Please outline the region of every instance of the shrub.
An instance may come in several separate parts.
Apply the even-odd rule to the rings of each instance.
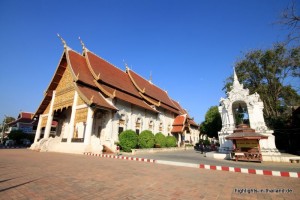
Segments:
[[[177,145],[177,141],[175,137],[173,136],[167,136],[166,139],[166,146],[169,147],[176,147]]]
[[[153,148],[155,143],[155,141],[154,136],[152,132],[148,130],[144,130],[146,131],[142,131],[138,138],[138,141],[139,147],[144,148]]]
[[[154,136],[155,138],[155,145],[158,147],[162,147],[160,148],[166,147],[166,138],[164,134],[163,136],[163,134],[159,132],[160,133],[158,133]]]
[[[207,139],[208,140],[204,140],[203,143],[203,144],[207,146],[210,145],[210,141]]]
[[[127,152],[131,152],[131,149],[136,148],[138,143],[138,137],[136,133],[132,130],[125,130],[127,131],[123,131],[119,136],[119,143],[123,150],[123,151]]]

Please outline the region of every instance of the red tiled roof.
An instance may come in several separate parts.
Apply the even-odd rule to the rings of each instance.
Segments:
[[[186,115],[180,115],[178,116],[174,119],[173,126],[176,125],[184,125],[186,120]]]
[[[16,120],[9,123],[8,124],[9,126],[13,126],[18,123],[32,123],[33,119],[31,118],[35,115],[33,113],[25,112],[21,112],[18,116],[18,118]]]
[[[180,114],[186,114],[186,112],[181,106],[179,103],[180,102],[174,101],[176,100],[171,99],[173,103],[179,110]]]
[[[19,118],[24,118],[31,119],[33,117],[34,113],[25,112],[21,112],[18,117]]]
[[[146,103],[140,98],[133,96],[119,90],[116,90],[106,85],[102,84],[101,85],[104,89],[112,94],[115,94],[115,98],[116,97],[122,100],[133,104],[143,108],[157,113],[159,111],[157,111],[150,106]]]
[[[112,105],[98,92],[97,91],[85,86],[84,86],[80,84],[75,83],[75,86],[79,94],[85,102],[86,103],[89,105],[94,104],[100,107],[108,109],[117,110],[117,108]]]
[[[127,74],[98,56],[88,51],[85,56],[91,67],[93,72],[96,76],[101,75],[99,76],[100,80],[97,82],[101,83],[102,82],[113,87],[117,89],[122,90],[130,94],[137,96],[139,96],[138,92],[131,82]]]
[[[169,97],[166,91],[164,91],[148,81],[143,78],[131,70],[128,69],[127,72],[132,82],[136,87],[139,91],[156,101],[159,102],[163,103],[170,107],[177,110],[178,108],[174,105],[172,101]]]
[[[70,63],[69,63],[71,67],[76,78],[81,81],[92,86],[96,86],[95,85],[93,82],[94,79],[90,71],[86,62],[86,60],[83,56],[72,50],[69,50],[68,53]]]
[[[171,133],[178,133],[183,132],[184,128],[184,126],[173,126],[172,131],[171,129]]]
[[[181,115],[177,116],[174,120],[173,125],[173,127],[171,131],[173,133],[183,132],[184,128],[185,128],[186,116],[187,115]]]

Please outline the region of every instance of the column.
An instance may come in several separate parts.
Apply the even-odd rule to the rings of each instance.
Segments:
[[[94,112],[91,107],[88,107],[87,120],[86,128],[85,130],[84,143],[85,145],[89,145],[91,140],[92,127],[93,123],[93,116]]]
[[[54,89],[52,96],[50,107],[47,120],[45,131],[44,138],[47,138],[45,139],[49,138],[50,133],[52,124],[53,116],[53,107],[55,99],[55,91]]]
[[[41,115],[40,114],[39,119],[37,129],[34,140],[34,143],[38,142],[37,141],[40,137],[41,132],[41,128],[43,116]]]
[[[76,110],[78,95],[77,91],[75,91],[73,103],[72,108],[70,121],[69,126],[69,131],[68,136],[67,143],[71,143],[71,140],[73,136],[74,130],[74,126],[75,118]]]

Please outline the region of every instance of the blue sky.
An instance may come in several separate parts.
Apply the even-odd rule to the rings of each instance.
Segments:
[[[279,20],[280,14],[289,4],[290,0],[200,0],[196,1],[188,0],[100,0],[74,1],[52,0],[30,0],[26,1],[6,0],[0,0],[0,65],[1,69],[0,78],[0,121],[5,115],[17,118],[19,111],[35,112],[53,75],[63,51],[63,46],[56,35],[58,33],[65,39],[69,47],[81,53],[81,47],[78,37],[80,36],[89,49],[121,69],[125,69],[123,59],[135,72],[148,79],[152,73],[153,83],[163,89],[168,91],[169,96],[178,101],[195,119],[197,123],[203,121],[206,112],[210,106],[218,105],[220,98],[225,96],[223,89],[225,79],[233,73],[233,67],[235,62],[243,57],[244,53],[257,48],[271,48],[273,43],[284,40],[287,32],[275,22]]]

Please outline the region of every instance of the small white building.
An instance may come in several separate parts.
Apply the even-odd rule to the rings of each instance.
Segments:
[[[44,94],[44,97],[34,116],[39,119],[34,143],[30,148],[45,151],[76,153],[90,152],[101,153],[104,145],[114,151],[116,148],[115,143],[118,142],[118,137],[121,132],[129,129],[133,130],[138,134],[145,130],[150,130],[155,134],[160,132],[166,135],[175,135],[179,144],[183,138],[195,144],[199,139],[199,133],[198,126],[189,116],[186,110],[182,109],[178,102],[171,99],[167,92],[142,77],[127,67],[124,72],[90,51],[82,43],[83,49],[82,54],[76,52],[68,47],[63,39],[64,50],[56,70],[50,83]],[[57,122],[56,132],[51,136],[51,125],[53,121]]]
[[[234,80],[233,85],[228,93],[227,99],[221,98],[220,102],[219,111],[221,115],[222,121],[222,129],[218,132],[220,144],[220,152],[226,153],[231,152],[233,148],[233,144],[231,140],[226,140],[226,136],[227,137],[232,134],[236,128],[237,124],[237,120],[236,115],[238,109],[242,109],[246,111],[248,116],[247,120],[250,128],[255,130],[255,132],[262,135],[267,137],[267,139],[263,139],[259,141],[260,146],[262,155],[281,155],[275,145],[275,137],[273,134],[274,131],[269,129],[266,125],[264,119],[263,115],[263,111],[264,105],[260,98],[259,94],[255,93],[250,95],[248,89],[244,89],[242,83],[241,85],[234,70]]]

